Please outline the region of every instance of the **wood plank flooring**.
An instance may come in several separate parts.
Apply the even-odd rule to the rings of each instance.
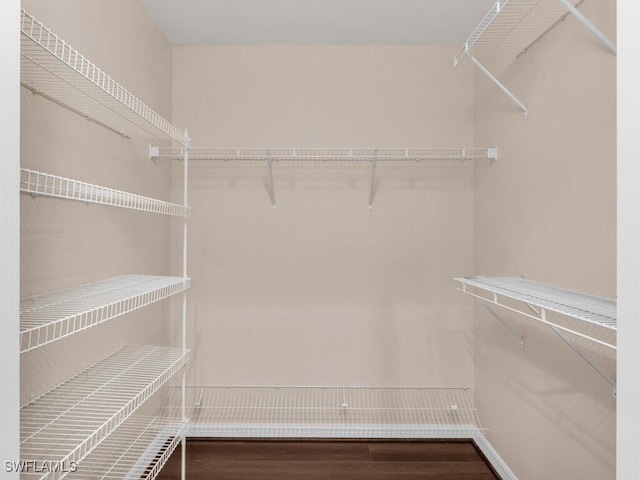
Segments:
[[[471,441],[261,441],[187,439],[187,480],[242,480],[249,479],[272,480],[351,480],[362,479],[381,480],[385,479],[492,480],[499,480]],[[161,480],[180,480],[180,448],[178,448],[157,478]]]

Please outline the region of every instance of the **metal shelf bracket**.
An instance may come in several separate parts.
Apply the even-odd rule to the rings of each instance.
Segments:
[[[368,207],[369,211],[372,211],[373,202],[375,195],[376,188],[375,183],[376,179],[377,159],[378,153],[377,148],[374,152],[374,157],[371,162],[372,162],[371,178],[370,191]]]
[[[466,51],[467,55],[475,66],[483,73],[497,86],[523,111],[523,116],[526,120],[528,117],[528,109],[526,105],[522,102],[501,82],[481,63],[473,56]]]
[[[150,144],[148,148],[148,157],[150,160],[155,158],[159,157],[160,153],[160,151],[159,147],[153,146]]]
[[[276,209],[276,203],[274,186],[273,181],[273,168],[272,170],[273,159],[269,156],[267,160],[268,182],[268,187],[269,195],[271,202],[272,209]],[[267,151],[268,155],[270,155],[270,151]]]
[[[548,322],[547,324],[556,335],[562,340],[576,353],[591,367],[613,387],[613,396],[616,397],[617,387],[617,383],[612,377],[603,370],[581,349],[570,339],[565,335],[554,325]],[[526,302],[527,307],[534,312],[535,315],[539,317],[542,321],[546,323],[546,311],[545,309],[538,310]]]
[[[608,50],[615,55],[617,55],[617,49],[615,45],[592,23],[572,4],[567,0],[558,0],[565,8],[593,34],[603,43]]]

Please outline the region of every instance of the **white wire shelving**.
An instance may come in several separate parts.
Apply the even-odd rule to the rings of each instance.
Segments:
[[[527,106],[522,102],[479,61],[478,57],[493,56],[507,58],[513,58],[525,51],[568,15],[573,15],[584,25],[615,55],[616,46],[601,33],[577,8],[585,0],[498,0],[469,37],[454,57],[454,66],[458,65],[463,58],[467,57],[523,111],[526,119],[528,112]]]
[[[497,159],[497,148],[370,148],[295,148],[291,147],[253,148],[235,147],[231,148],[189,148],[189,160],[210,160],[231,161],[235,160],[252,161],[363,161],[370,162],[374,160],[381,161],[462,161],[482,159]],[[150,147],[150,157],[166,157],[176,159],[181,159],[184,153],[180,148],[172,148]]]
[[[189,142],[188,136],[182,132],[136,97],[31,15],[23,9],[21,13],[21,82],[23,86],[56,102],[79,114],[127,137],[152,137],[172,140],[186,146]]]
[[[58,386],[26,404],[21,409],[21,458],[23,462],[49,463],[68,466],[78,464],[163,385],[184,366],[188,358],[189,350],[167,347],[129,345],[125,346]],[[49,471],[42,474],[41,479],[60,479],[66,474],[61,471]]]
[[[403,165],[407,163],[432,162],[461,162],[484,159],[497,160],[498,154],[498,147],[486,148],[321,148],[297,148],[291,147],[253,148],[232,147],[234,148],[188,148],[188,159],[195,160],[230,162],[265,162],[267,169],[269,195],[272,207],[276,208],[273,168],[274,163],[338,162],[342,164],[360,163],[365,162],[371,164],[371,177],[368,207],[372,209],[376,186],[376,173],[378,165]],[[184,154],[184,149],[164,147],[149,146],[149,158],[164,157],[180,160]]]
[[[613,387],[615,396],[616,382],[612,375],[601,369],[575,340],[585,341],[605,348],[609,352],[617,350],[616,340],[617,332],[616,301],[609,299],[516,277],[471,276],[454,278],[461,286],[461,291],[481,301],[493,316],[505,326],[511,334],[520,340],[521,347],[524,348],[524,338],[519,334],[490,307],[494,305],[548,326],[555,333]]]
[[[189,278],[151,275],[123,275],[71,288],[21,299],[20,312],[20,339],[21,353],[27,352],[126,314],[186,290],[190,285]]]
[[[152,480],[156,478],[169,458],[181,441],[187,421],[157,417],[148,418],[144,417],[135,417],[127,420],[112,433],[78,465],[76,470],[64,478],[69,479],[76,479],[80,480],[99,479],[123,480],[127,479],[146,480]]]
[[[172,216],[187,217],[191,214],[189,207],[110,188],[24,168],[21,168],[20,190],[25,193],[79,201],[83,202],[136,210],[152,213]]]
[[[489,292],[492,296],[481,299],[500,306],[510,307],[499,302],[501,297],[505,297],[519,301],[525,304],[540,308],[542,312],[555,312],[602,328],[608,331],[616,332],[616,301],[605,298],[574,291],[529,280],[519,277],[503,277],[476,276],[455,278],[462,286],[463,292],[476,295],[467,288],[471,287]],[[524,310],[520,314],[531,316],[533,312]],[[598,338],[588,338],[592,340],[599,342]],[[615,345],[605,344],[608,346],[615,349]],[[536,315],[536,319],[541,316]]]
[[[188,386],[187,391],[187,415],[190,420],[186,435],[197,437],[358,438],[471,438],[483,432],[468,388],[383,387],[295,386]],[[180,388],[172,388],[165,410],[168,416],[179,412]]]

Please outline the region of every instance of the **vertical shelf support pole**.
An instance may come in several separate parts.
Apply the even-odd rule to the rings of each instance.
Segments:
[[[372,210],[373,202],[376,188],[375,187],[376,174],[377,164],[377,159],[378,151],[377,148],[374,152],[374,157],[372,161],[371,181],[368,208],[370,212]]]
[[[184,207],[188,209],[188,161],[190,142],[187,129],[185,132],[185,146],[183,152],[183,199]],[[187,291],[183,291],[182,306],[182,349],[186,351],[187,345]],[[183,228],[183,281],[186,281],[188,273],[187,268],[187,258],[188,226],[189,218],[185,216]],[[183,368],[182,376],[181,395],[181,405],[182,419],[186,421],[186,368]],[[181,442],[181,480],[186,480],[186,435],[183,431]]]
[[[572,4],[567,0],[557,0],[579,21],[593,34],[605,45],[607,49],[611,51],[615,55],[617,55],[617,49],[615,45],[592,23]]]
[[[273,160],[270,155],[270,151],[267,152],[269,156],[267,160],[268,180],[268,190],[272,208],[275,209],[276,205],[275,193],[273,179],[273,173],[272,168]]]
[[[473,56],[467,53],[467,54],[475,66],[481,71],[497,86],[521,109],[523,110],[525,120],[528,116],[528,109],[525,104],[518,99],[506,86],[502,83],[483,65]]]

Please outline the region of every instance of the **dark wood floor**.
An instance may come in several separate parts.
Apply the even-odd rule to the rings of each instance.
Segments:
[[[384,479],[499,480],[472,442],[459,442],[339,441],[232,441],[189,439],[187,443],[187,480],[240,480],[249,479],[272,480],[348,480],[363,479],[380,480]],[[180,448],[178,448],[157,478],[161,480],[180,480]]]

